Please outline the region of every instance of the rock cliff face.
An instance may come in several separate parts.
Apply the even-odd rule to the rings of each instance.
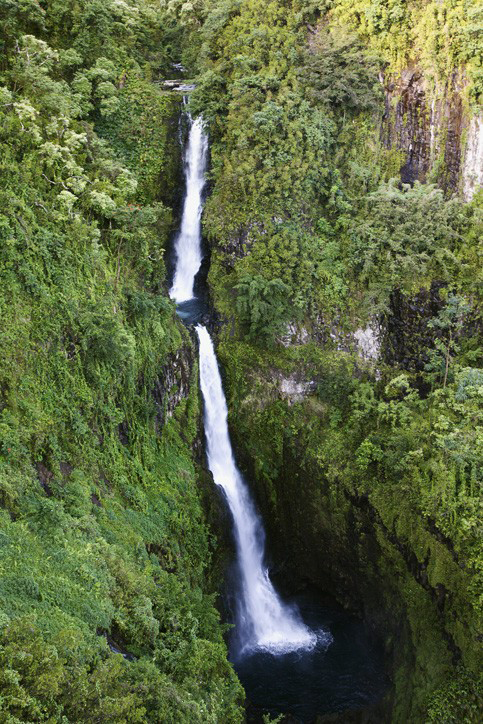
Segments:
[[[464,75],[455,69],[444,87],[432,85],[417,67],[409,67],[398,77],[381,77],[385,92],[385,108],[381,130],[381,140],[386,148],[401,150],[407,155],[400,172],[402,182],[409,183],[416,181],[437,181],[446,191],[462,193],[466,200],[470,200],[477,187],[483,180],[483,120],[466,106],[464,101],[466,82]]]
[[[189,396],[192,384],[194,384],[193,373],[195,366],[195,356],[193,345],[187,340],[176,352],[170,355],[159,376],[152,392],[156,405],[156,424],[158,433],[162,428],[166,419],[172,416],[174,411],[181,401]]]
[[[408,69],[398,78],[394,79],[381,77],[385,91],[385,108],[381,133],[381,139],[384,145],[389,149],[395,148],[404,151],[407,155],[405,163],[401,169],[401,180],[406,183],[411,183],[417,180],[424,180],[430,167],[431,159],[431,141],[430,124],[431,120],[424,79],[421,73],[414,69]]]
[[[428,323],[445,306],[440,294],[441,285],[434,282],[429,290],[422,290],[417,294],[409,298],[404,296],[399,290],[395,290],[391,296],[390,309],[384,320],[381,350],[382,357],[387,364],[413,372],[422,372],[427,361],[427,350],[434,344],[435,336],[435,330],[428,327]]]
[[[465,200],[470,200],[478,187],[483,185],[483,113],[472,117],[468,128],[465,154],[462,173],[463,181],[463,193]]]

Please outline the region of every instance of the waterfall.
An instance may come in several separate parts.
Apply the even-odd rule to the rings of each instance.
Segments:
[[[200,268],[202,260],[201,243],[201,215],[203,206],[202,195],[205,184],[205,175],[208,147],[208,143],[201,118],[193,120],[188,113],[190,125],[189,137],[184,160],[184,166],[186,186],[186,192],[183,209],[181,227],[175,241],[175,254],[176,258],[174,279],[170,291],[170,297],[179,303],[192,299],[194,294],[193,288],[196,275]]]
[[[206,327],[198,325],[196,331],[199,339],[200,381],[204,404],[208,464],[216,484],[224,490],[233,519],[240,583],[237,616],[237,634],[243,650],[261,649],[276,654],[303,648],[313,648],[317,642],[317,635],[309,630],[302,621],[297,610],[283,603],[271,583],[264,561],[264,530],[253,504],[247,487],[235,463],[230,441],[227,423],[227,408],[213,344]],[[200,224],[208,142],[201,119],[193,120],[189,117],[190,131],[185,160],[186,194],[180,231],[175,241],[176,261],[175,272],[170,296],[179,304],[179,313],[194,296],[194,280],[202,261]]]
[[[302,622],[296,610],[283,604],[270,581],[264,562],[264,531],[260,520],[256,513],[247,488],[236,466],[230,442],[227,423],[227,408],[213,344],[205,327],[199,325],[195,328],[199,338],[200,380],[205,410],[204,420],[209,468],[216,484],[223,488],[233,517],[235,538],[241,579],[237,626],[239,638],[245,649],[262,648],[275,653],[282,653],[299,648],[309,648],[315,645],[317,638]]]

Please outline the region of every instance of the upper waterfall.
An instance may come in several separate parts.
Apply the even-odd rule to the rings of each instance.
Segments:
[[[208,140],[203,128],[203,122],[201,118],[193,120],[188,113],[190,124],[189,138],[184,159],[184,169],[186,181],[186,192],[183,209],[181,227],[175,241],[175,251],[176,261],[173,281],[169,294],[177,303],[186,302],[194,297],[194,281],[202,263],[201,236],[201,217],[203,205],[202,196],[206,180],[205,176],[208,148]]]

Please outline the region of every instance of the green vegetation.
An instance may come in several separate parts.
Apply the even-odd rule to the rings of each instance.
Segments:
[[[201,30],[200,66],[203,72],[191,105],[204,113],[212,132],[214,189],[206,208],[205,228],[214,245],[211,277],[218,307],[225,311],[223,283],[229,264],[230,286],[244,293],[243,277],[261,275],[269,283],[278,280],[287,285],[293,308],[312,317],[337,314],[346,318],[362,305],[372,315],[385,306],[395,285],[410,293],[433,280],[464,286],[465,293],[473,294],[479,205],[466,205],[457,199],[446,200],[440,191],[428,186],[398,188],[391,180],[402,161],[397,152],[386,150],[376,137],[384,106],[376,72],[389,60],[388,50],[364,47],[364,32],[357,36],[344,13],[345,3],[334,3],[331,12],[320,21],[317,32],[307,33],[306,21],[313,18],[316,7],[302,9],[297,3],[268,3],[261,14],[259,2],[225,3],[222,15],[218,2]]]
[[[475,0],[192,0],[0,0],[0,167],[0,346],[0,722],[241,722],[243,692],[228,661],[209,576],[213,547],[197,485],[200,475],[193,452],[199,432],[199,405],[194,348],[165,294],[164,249],[173,228],[180,168],[177,132],[179,101],[155,82],[172,73],[171,62],[181,59],[198,80],[190,108],[206,118],[212,142],[211,189],[203,224],[212,249],[209,281],[214,305],[224,321],[219,336],[233,432],[243,459],[251,461],[254,482],[269,528],[286,531],[297,572],[331,588],[348,606],[355,603],[387,634],[386,649],[394,661],[393,721],[478,721],[478,637],[481,630],[481,399],[480,296],[481,191],[469,204],[434,185],[398,183],[406,155],[381,143],[384,96],[379,73],[390,83],[406,68],[419,68],[436,102],[450,97],[460,83],[465,114],[478,104],[483,89],[480,3]],[[381,332],[378,362],[362,358],[355,333],[367,328]],[[442,147],[429,176],[437,183],[446,161]],[[285,381],[308,383],[307,394],[291,396]]]
[[[469,99],[476,104],[480,101],[483,90],[483,68],[482,64],[483,44],[482,28],[483,11],[478,0],[428,0],[407,2],[403,0],[335,0],[329,4],[332,10],[332,19],[355,30],[366,40],[370,47],[382,54],[390,71],[399,72],[417,59],[429,80],[436,84],[444,85],[449,80],[454,69],[463,65],[470,82],[468,90]]]
[[[180,100],[162,93],[150,80],[166,70],[180,36],[154,2],[0,2],[2,58],[0,81],[1,206],[0,227],[0,337],[0,721],[5,722],[201,722],[240,721],[240,687],[228,662],[218,615],[204,584],[212,550],[197,488],[197,472],[191,449],[198,431],[199,408],[194,354],[189,336],[177,322],[171,305],[163,295],[164,249],[173,221],[170,205],[177,191],[180,158],[176,134]],[[109,646],[130,654],[112,653]]]

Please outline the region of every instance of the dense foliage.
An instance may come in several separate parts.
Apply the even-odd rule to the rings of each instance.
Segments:
[[[305,22],[311,13],[296,3],[270,2],[261,13],[259,2],[231,3],[215,7],[200,32],[203,75],[193,98],[193,110],[202,110],[214,139],[213,162],[214,191],[207,204],[205,229],[223,252],[215,257],[211,276],[216,290],[219,264],[231,263],[237,286],[241,278],[261,273],[268,282],[279,279],[287,286],[295,309],[309,310],[313,316],[345,310],[346,317],[354,303],[359,307],[361,291],[369,285],[368,311],[373,314],[387,303],[387,297],[396,285],[409,292],[435,279],[449,283],[471,281],[472,272],[467,263],[475,264],[477,211],[456,199],[448,200],[431,186],[398,189],[390,180],[398,170],[399,154],[382,147],[376,134],[384,108],[377,73],[389,59],[363,46],[364,33],[357,37],[349,22],[330,22],[344,12],[344,3],[336,4],[326,20],[308,34]]]
[[[481,191],[470,204],[433,184],[400,184],[404,154],[381,143],[385,83],[417,64],[438,102],[460,83],[465,114],[477,106],[483,89],[479,0],[165,0],[0,0],[0,141],[2,180],[0,199],[0,721],[240,722],[242,690],[227,660],[217,612],[207,584],[212,547],[201,505],[193,450],[198,432],[199,406],[192,344],[164,293],[164,249],[172,229],[179,173],[177,127],[179,100],[162,92],[156,81],[172,72],[171,62],[182,60],[198,81],[190,107],[205,116],[212,142],[211,191],[203,223],[212,248],[209,280],[214,303],[223,321],[220,342],[235,438],[253,461],[255,483],[266,491],[275,518],[284,492],[278,483],[290,458],[307,480],[296,501],[320,535],[330,529],[335,551],[350,539],[351,501],[363,501],[372,511],[382,558],[364,561],[364,577],[379,588],[381,601],[409,623],[411,649],[405,639],[395,674],[394,721],[478,721],[477,643],[481,611],[481,360],[478,298]],[[377,363],[364,359],[357,341],[359,333],[380,334]],[[293,399],[284,392],[293,381],[312,392]],[[357,530],[362,547],[368,530]]]
[[[160,13],[158,4],[147,1],[0,2],[2,57],[0,81],[1,208],[0,223],[0,518],[0,721],[178,722],[239,721],[240,687],[227,661],[219,618],[205,584],[211,549],[200,501],[192,450],[198,426],[198,394],[190,339],[176,321],[172,306],[163,295],[164,247],[172,227],[171,205],[179,182],[177,128],[180,101],[161,92],[150,79],[167,71],[178,37],[171,20]]]

